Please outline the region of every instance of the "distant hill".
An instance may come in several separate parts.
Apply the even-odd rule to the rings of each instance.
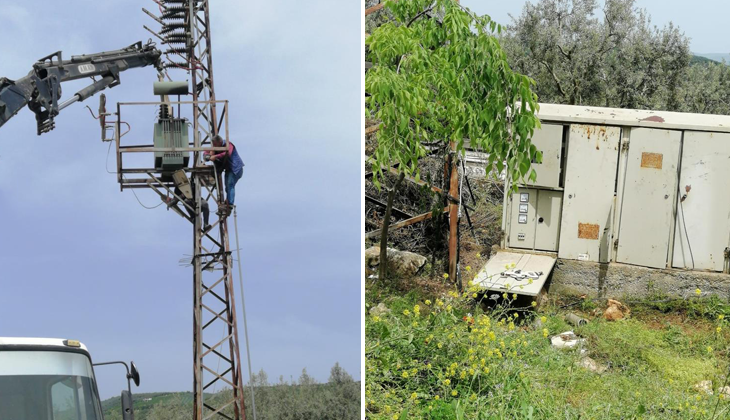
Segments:
[[[691,59],[690,60],[690,64],[701,64],[714,63],[718,61],[702,56],[696,55],[692,55]]]
[[[692,60],[693,64],[695,59],[707,59],[718,62],[722,62],[723,58],[726,62],[730,63],[730,54],[724,53],[694,53]]]

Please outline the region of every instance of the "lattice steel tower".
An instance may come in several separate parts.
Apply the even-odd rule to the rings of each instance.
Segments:
[[[165,56],[163,63],[167,71],[186,71],[192,78],[192,104],[193,148],[193,162],[186,171],[190,180],[196,217],[192,217],[194,246],[192,259],[194,304],[193,331],[194,376],[193,383],[194,405],[194,420],[222,417],[228,419],[245,419],[243,386],[232,273],[232,257],[230,249],[226,213],[214,213],[211,220],[212,230],[205,232],[201,217],[201,202],[214,200],[219,206],[224,203],[224,188],[222,180],[211,166],[204,166],[202,150],[211,145],[212,138],[219,133],[228,142],[227,101],[216,101],[214,86],[209,0],[153,0],[161,14],[146,12],[162,26],[159,32],[152,31],[161,42]],[[230,399],[227,393],[218,394],[215,399],[205,394],[213,384],[231,387]],[[220,234],[217,239],[210,233],[217,229]],[[123,185],[126,180],[119,178]]]

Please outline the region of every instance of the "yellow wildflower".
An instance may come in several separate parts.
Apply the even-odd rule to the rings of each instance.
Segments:
[[[409,316],[410,315],[410,311],[407,309],[403,311],[403,313],[405,316]]]
[[[456,390],[452,390],[451,395],[455,397],[456,396],[458,395],[458,391]]]
[[[410,397],[411,400],[415,400],[417,398],[417,394],[414,392],[413,392]]]
[[[432,302],[431,301],[427,299],[424,303],[428,306],[431,305]]]
[[[443,276],[444,279],[448,279],[449,277],[448,273],[444,273]]]
[[[545,323],[547,320],[548,319],[544,316],[540,316],[542,317],[540,319],[542,323]]]
[[[447,386],[450,385],[451,381],[450,383],[450,379],[446,379],[442,382]]]
[[[695,293],[697,296],[701,295],[701,291],[698,287],[695,291]]]
[[[546,337],[548,336],[548,331],[545,327],[542,332],[543,332],[543,336]]]
[[[723,320],[724,318],[724,314],[719,314],[718,317],[719,320]]]
[[[707,350],[707,353],[711,353],[713,352],[713,348],[710,346],[708,346],[706,350]]]
[[[473,293],[472,296],[473,298],[477,298],[478,294],[477,293]]]
[[[513,299],[517,299],[517,294],[515,293],[513,293],[512,297]]]
[[[536,301],[532,301],[531,304],[532,307],[536,307],[537,306],[537,302]]]
[[[402,377],[407,379],[409,376],[409,375],[408,371],[403,371],[401,377],[402,375]]]
[[[717,333],[720,333],[722,331],[722,327],[720,326],[719,325],[716,329]]]
[[[479,253],[477,253],[476,256],[477,258],[481,258],[481,254]]]
[[[372,321],[376,323],[380,321],[380,317],[378,316],[373,316],[372,319]]]
[[[471,271],[471,266],[468,266],[468,264],[465,268],[465,269],[467,272]]]

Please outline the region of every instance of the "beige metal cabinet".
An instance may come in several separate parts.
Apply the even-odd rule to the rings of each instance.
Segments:
[[[670,235],[673,224],[677,179],[677,170],[682,132],[678,131],[643,128],[631,128],[629,138],[629,145],[621,203],[616,259],[619,262],[657,268],[665,268],[667,263]]]
[[[730,244],[730,161],[730,134],[686,131],[683,142],[679,191],[673,255],[673,267],[723,271],[724,251]],[[685,200],[680,201],[685,194]]]
[[[551,124],[542,124],[541,128],[535,131],[531,141],[543,155],[542,164],[533,163],[532,167],[536,172],[537,177],[535,182],[527,182],[531,186],[538,186],[552,188],[558,188],[561,168],[561,154],[563,135],[563,125]]]
[[[565,179],[565,189],[563,193],[563,208],[561,221],[558,256],[565,259],[576,259],[599,262],[599,253],[607,256],[610,239],[609,227],[611,222],[621,130],[617,127],[575,124],[570,126],[568,137],[568,148]]]
[[[509,245],[511,248],[530,249],[545,251],[557,251],[559,232],[562,191],[530,189],[522,188],[512,195],[510,223]]]
[[[560,228],[560,219],[562,203],[562,191],[543,190],[539,190],[537,197],[536,222],[535,233],[535,249],[543,251],[557,251]]]
[[[520,188],[518,192],[512,194],[509,246],[514,248],[529,249],[533,249],[535,244],[535,228],[536,214],[537,190],[531,189]]]

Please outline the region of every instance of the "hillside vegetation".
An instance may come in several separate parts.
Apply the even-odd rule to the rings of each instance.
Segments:
[[[730,315],[730,307],[715,298],[674,302],[660,299],[663,306],[635,303],[633,318],[612,322],[588,314],[595,304],[581,298],[571,303],[549,302],[539,308],[514,302],[515,295],[498,296],[501,303],[485,314],[479,306],[480,301],[494,302],[491,298],[473,290],[461,295],[451,291],[445,295],[423,293],[417,283],[410,283],[415,288],[410,291],[371,286],[366,295],[366,305],[370,308],[383,303],[390,311],[366,317],[366,414],[368,419],[684,419],[727,419],[730,415],[730,391],[719,392],[728,382],[728,347],[730,340],[726,315]],[[585,343],[571,350],[552,347],[548,338],[570,330],[585,338]],[[580,327],[570,325],[563,319],[569,312],[566,306],[590,319],[587,325]],[[583,351],[592,359],[595,369],[587,367]],[[706,390],[698,385],[706,380]]]
[[[337,364],[333,367],[328,383],[321,384],[308,375],[305,369],[299,379],[287,382],[280,378],[278,383],[270,384],[265,372],[261,371],[251,379],[254,384],[257,420],[353,420],[361,418],[360,392],[361,384],[355,380]],[[171,393],[143,393],[134,395],[135,420],[189,420],[192,416],[193,394],[189,392],[175,392]],[[122,420],[120,397],[113,397],[102,402],[105,420]],[[204,397],[208,400],[230,400],[231,389],[225,389],[215,393],[206,393]],[[253,415],[250,387],[245,386],[245,395],[246,417],[252,419]],[[231,409],[226,409],[223,414],[232,415]]]

